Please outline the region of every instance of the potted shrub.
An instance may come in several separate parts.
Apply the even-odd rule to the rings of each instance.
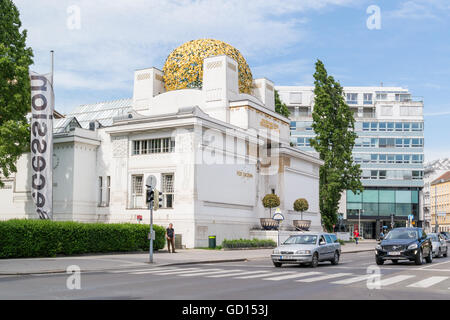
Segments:
[[[293,207],[296,212],[301,212],[301,220],[293,220],[294,227],[298,230],[309,230],[309,228],[311,224],[311,220],[303,220],[303,212],[308,210],[309,209],[309,205],[307,200],[303,198],[300,198],[294,201]]]
[[[274,194],[268,194],[263,198],[262,203],[265,208],[269,208],[270,212],[270,217],[268,218],[261,218],[260,221],[261,225],[263,229],[268,230],[277,229],[278,227],[278,222],[272,219],[271,209],[279,206],[280,204],[280,200],[278,196]]]

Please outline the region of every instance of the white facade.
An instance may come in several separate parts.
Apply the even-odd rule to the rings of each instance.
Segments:
[[[155,68],[135,71],[134,93],[132,99],[81,106],[54,126],[54,219],[90,222],[126,222],[137,223],[137,217],[142,215],[143,223],[149,223],[149,211],[145,202],[145,180],[150,174],[158,178],[157,189],[163,192],[164,207],[154,213],[154,223],[163,226],[173,223],[177,234],[181,234],[183,245],[189,248],[208,246],[208,235],[216,235],[218,245],[223,239],[250,238],[251,230],[260,229],[259,218],[269,217],[269,211],[262,207],[262,198],[269,193],[275,192],[281,199],[280,207],[286,219],[283,225],[287,229],[292,228],[292,220],[300,219],[300,214],[293,212],[293,204],[296,198],[307,198],[310,209],[302,215],[312,221],[311,230],[322,230],[319,209],[319,168],[322,163],[317,157],[289,146],[289,119],[274,112],[273,83],[266,79],[256,79],[253,95],[239,94],[236,62],[225,55],[204,59],[203,89],[187,89],[165,92],[161,71]],[[17,173],[6,180],[5,188],[0,189],[0,200],[3,205],[0,215],[0,219],[23,218],[36,218],[30,194],[30,155],[25,155],[19,160]]]

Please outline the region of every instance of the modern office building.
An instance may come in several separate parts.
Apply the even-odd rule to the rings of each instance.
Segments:
[[[354,113],[355,119],[355,130],[358,135],[353,152],[354,161],[361,166],[364,192],[357,194],[347,190],[342,196],[340,210],[343,220],[351,232],[361,224],[360,233],[366,238],[376,238],[384,226],[391,226],[391,218],[397,226],[405,224],[409,215],[414,215],[414,225],[422,225],[424,218],[421,202],[423,185],[424,159],[424,133],[423,100],[412,96],[408,90],[400,87],[344,87],[346,102]],[[314,106],[314,87],[296,86],[276,86],[281,99],[287,105],[291,113],[290,118],[291,142],[302,150],[315,153],[309,141],[315,134],[312,128],[312,114]]]

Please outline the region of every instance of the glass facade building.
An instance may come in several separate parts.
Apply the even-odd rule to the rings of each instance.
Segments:
[[[423,210],[421,209],[424,165],[424,143],[423,99],[411,96],[407,89],[396,87],[344,87],[345,97],[349,106],[355,117],[355,131],[358,135],[353,151],[354,162],[360,165],[362,172],[361,176],[364,192],[356,194],[350,191],[343,192],[340,213],[348,229],[352,231],[361,226],[361,234],[367,238],[377,238],[384,225],[391,227],[391,214],[396,225],[404,225],[409,215],[414,215],[414,225],[421,225],[423,221]],[[283,102],[287,105],[290,112],[291,145],[308,152],[315,152],[309,141],[316,135],[312,129],[314,102],[313,87],[281,87],[276,87]]]

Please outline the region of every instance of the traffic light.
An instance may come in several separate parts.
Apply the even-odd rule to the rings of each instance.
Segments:
[[[155,188],[155,193],[157,196],[154,202],[154,209],[155,211],[162,207],[163,203],[163,193],[156,189]]]
[[[147,188],[146,195],[146,203],[148,204],[152,201],[154,200],[154,192],[153,188]]]

